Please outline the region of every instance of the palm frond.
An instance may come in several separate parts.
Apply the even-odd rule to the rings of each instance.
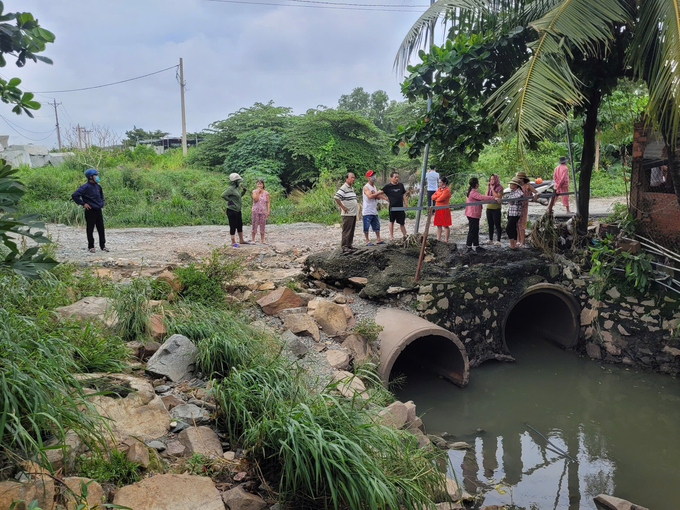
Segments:
[[[491,114],[496,115],[504,128],[517,133],[518,146],[521,153],[532,135],[539,136],[565,116],[570,108],[583,102],[584,97],[580,90],[581,85],[569,66],[573,57],[569,47],[574,47],[585,54],[593,54],[605,48],[611,37],[611,25],[626,19],[627,13],[619,0],[603,0],[596,2],[589,0],[562,0],[547,15],[529,24],[539,33],[539,39],[529,44],[530,58],[489,100]]]
[[[680,0],[646,0],[640,4],[638,21],[628,57],[636,76],[646,81],[649,89],[649,101],[647,110],[650,118],[658,122],[669,143],[676,144],[678,131],[680,127]]]

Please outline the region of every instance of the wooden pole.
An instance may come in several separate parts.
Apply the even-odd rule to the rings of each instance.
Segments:
[[[429,228],[431,223],[433,208],[429,206],[428,212],[428,216],[423,236],[419,258],[415,276],[415,282],[419,281],[420,273],[424,256],[426,246],[427,242],[427,238],[429,233]]]
[[[183,155],[186,156],[187,154],[186,123],[185,110],[185,85],[183,75],[183,61],[181,57],[179,60],[180,86],[181,86],[181,105],[182,127],[182,145]]]

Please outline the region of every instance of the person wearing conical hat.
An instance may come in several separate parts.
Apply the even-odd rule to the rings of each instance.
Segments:
[[[528,201],[521,201],[522,209],[517,228],[518,230],[518,243],[520,247],[525,247],[526,230],[528,215]],[[521,187],[525,197],[533,197],[533,201],[537,200],[538,193],[531,184],[526,172],[522,171],[517,172],[516,177],[522,182]]]
[[[568,192],[569,184],[569,169],[567,165],[567,157],[564,156],[560,156],[558,166],[554,168],[553,178],[555,191],[559,193],[564,193]],[[570,213],[569,200],[569,195],[564,195],[560,197],[568,213]]]
[[[508,220],[506,228],[506,232],[510,240],[510,248],[514,250],[517,246],[518,231],[517,226],[521,213],[522,205],[522,201],[511,201],[509,205],[508,214]],[[523,197],[524,193],[521,187],[522,181],[517,177],[513,177],[511,181],[508,183],[511,189],[510,193],[506,198],[511,199],[515,199]]]

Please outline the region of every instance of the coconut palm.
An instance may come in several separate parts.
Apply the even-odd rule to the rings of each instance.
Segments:
[[[425,45],[439,17],[449,29],[449,34],[492,31],[498,38],[512,30],[531,29],[536,36],[528,45],[526,60],[509,80],[490,97],[487,104],[504,130],[517,133],[519,155],[532,137],[540,136],[565,117],[571,108],[580,108],[584,114],[584,143],[581,165],[579,206],[582,217],[587,222],[590,178],[594,161],[598,109],[603,95],[609,92],[613,80],[623,77],[645,80],[650,92],[647,118],[659,128],[670,148],[670,169],[680,205],[680,163],[675,159],[680,118],[680,0],[439,0],[426,11],[407,33],[395,60],[395,67],[402,72],[414,52]]]

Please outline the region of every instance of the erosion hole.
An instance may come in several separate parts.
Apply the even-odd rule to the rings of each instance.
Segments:
[[[529,338],[541,338],[562,348],[567,349],[575,347],[579,339],[580,327],[580,313],[579,306],[574,297],[560,286],[549,284],[540,284],[528,289],[509,310],[505,317],[503,331],[503,339],[506,347],[510,352],[513,345],[517,345]]]

